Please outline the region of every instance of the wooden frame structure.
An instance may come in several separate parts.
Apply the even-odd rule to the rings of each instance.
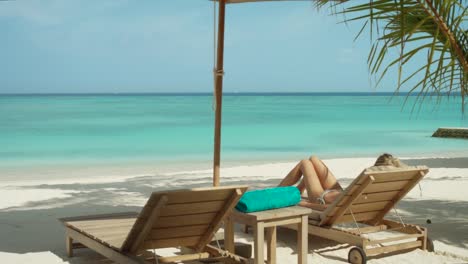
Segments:
[[[417,167],[400,168],[384,171],[365,171],[351,183],[333,203],[325,207],[305,201],[300,201],[302,205],[316,210],[309,217],[309,223],[308,228],[309,234],[314,235],[335,241],[355,246],[349,252],[348,259],[350,263],[366,263],[367,256],[372,256],[417,248],[433,250],[432,241],[428,240],[427,229],[423,227],[390,220],[384,218],[387,214],[428,172],[428,168],[424,166]],[[391,232],[397,236],[374,239],[367,237],[371,234],[375,235],[380,232]],[[340,228],[335,225],[344,223],[354,224],[356,228]],[[294,225],[288,227],[294,229]]]
[[[154,192],[140,213],[124,213],[66,218],[60,219],[66,227],[66,245],[68,257],[72,257],[74,249],[87,247],[118,263],[134,264],[139,263],[155,263],[146,261],[157,259],[159,263],[168,263],[209,258],[220,258],[220,261],[243,263],[247,262],[246,259],[223,250],[209,245],[219,227],[237,203],[241,196],[247,190],[246,186],[206,188],[160,192]],[[186,247],[193,250],[193,254],[189,254],[167,257],[158,256],[150,253],[148,249],[168,248],[169,247]]]

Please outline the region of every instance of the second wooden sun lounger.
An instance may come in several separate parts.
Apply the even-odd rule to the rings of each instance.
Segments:
[[[247,262],[243,258],[209,245],[214,235],[223,221],[231,211],[247,188],[246,186],[237,186],[158,192],[153,193],[140,213],[126,213],[66,218],[61,220],[66,228],[66,243],[68,256],[73,256],[73,249],[85,247],[89,248],[118,263],[154,263],[154,259],[157,258],[158,263],[167,263],[217,257],[222,261],[227,258],[231,262]],[[169,257],[157,256],[146,250],[151,249],[167,248],[170,247],[186,247],[192,249],[194,253]]]
[[[418,226],[390,220],[384,218],[394,207],[428,172],[428,168],[424,166],[397,168],[380,171],[374,171],[366,170],[352,182],[332,204],[325,206],[312,203],[305,201],[301,201],[301,205],[306,206],[315,210],[309,217],[309,234],[356,246],[349,251],[348,259],[349,263],[366,263],[367,256],[371,256],[398,251],[420,248],[424,250],[433,248],[432,242],[428,240],[426,228]],[[379,232],[393,233],[392,237],[371,239],[369,236]],[[336,224],[350,223],[353,227],[338,228]]]

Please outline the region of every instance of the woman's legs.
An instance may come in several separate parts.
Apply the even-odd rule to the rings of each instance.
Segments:
[[[303,181],[307,190],[309,200],[312,202],[316,202],[316,200],[324,191],[321,184],[318,176],[317,175],[313,165],[311,161],[309,160],[302,160],[300,163],[303,176]]]
[[[287,175],[279,184],[278,186],[292,186],[296,184],[300,179],[302,175],[301,166],[301,162],[299,162]]]
[[[303,160],[297,164],[280,183],[278,186],[291,186],[295,185],[299,181],[301,182],[296,186],[302,194],[306,188],[308,195],[310,201],[315,202],[315,199],[321,195],[324,190],[321,185],[320,181],[310,160]],[[300,179],[303,175],[302,180]]]
[[[310,201],[315,203],[317,198],[321,196],[325,189],[342,189],[334,176],[323,163],[321,160],[313,156],[308,160],[303,160],[296,165],[280,183],[278,186],[292,186],[301,181],[297,186],[301,193],[303,193],[304,189],[307,189],[308,196]],[[327,203],[332,203],[341,192],[337,191],[329,192],[324,198]]]
[[[336,189],[340,190],[342,189],[340,185],[337,181],[335,177],[325,164],[318,158],[314,156],[310,156],[310,162],[312,163],[319,180],[320,180],[321,185],[325,190],[332,189]]]

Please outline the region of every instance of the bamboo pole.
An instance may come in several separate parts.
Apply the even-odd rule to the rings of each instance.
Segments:
[[[220,182],[220,158],[221,136],[221,128],[222,106],[222,98],[223,74],[224,40],[225,12],[226,0],[219,0],[218,27],[217,50],[216,69],[214,70],[215,78],[215,102],[216,100],[215,108],[215,120],[214,143],[214,149],[213,172],[213,186],[219,186]]]

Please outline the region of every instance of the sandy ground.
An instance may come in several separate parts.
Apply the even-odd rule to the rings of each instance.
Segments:
[[[61,217],[127,211],[139,211],[151,192],[179,188],[206,187],[212,185],[211,170],[187,170],[176,172],[155,172],[150,175],[115,180],[96,178],[92,182],[89,178],[72,180],[48,182],[44,180],[39,184],[32,182],[0,182],[0,263],[97,263],[110,263],[97,254],[87,249],[76,250],[76,257],[69,259],[65,256],[64,229],[57,219]],[[367,263],[468,263],[468,158],[429,158],[405,160],[409,164],[420,164],[428,166],[432,169],[422,182],[420,188],[416,188],[397,206],[405,222],[412,223],[428,227],[430,235],[434,241],[436,252],[432,253],[416,250],[401,254],[372,259]],[[296,162],[283,162],[284,163],[264,164],[232,167],[222,169],[222,185],[246,184],[254,188],[274,187],[285,174],[294,166]],[[346,263],[349,246],[340,244],[309,235],[309,263]],[[331,159],[325,161],[340,181],[345,186],[366,167],[372,165],[374,158],[360,158],[356,159]],[[278,247],[277,251],[278,263],[297,263],[295,232],[281,228],[278,232]],[[252,243],[252,236],[237,231],[235,240]],[[157,251],[158,254],[171,253],[173,249]],[[427,224],[427,219],[431,219],[431,224]]]

